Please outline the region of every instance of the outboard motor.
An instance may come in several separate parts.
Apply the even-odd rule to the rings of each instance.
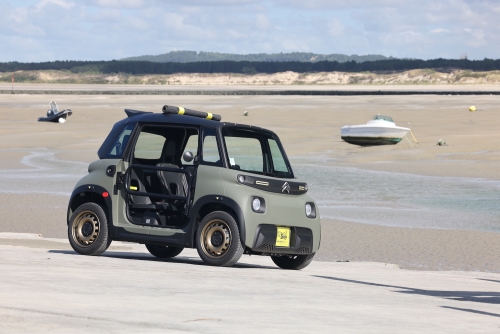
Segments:
[[[50,108],[47,112],[47,117],[53,116],[54,115],[59,112],[57,104],[53,101],[52,100],[49,104],[49,108]]]

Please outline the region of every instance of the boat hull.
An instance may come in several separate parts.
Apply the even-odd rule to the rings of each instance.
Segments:
[[[366,125],[345,126],[341,128],[341,139],[348,143],[363,146],[388,145],[393,145],[399,143],[402,139],[411,130],[407,128],[395,126],[393,122],[377,121],[371,121]]]
[[[403,139],[401,138],[379,137],[362,137],[346,136],[342,136],[341,139],[348,143],[361,146],[366,146],[389,145],[393,145],[398,143]]]
[[[67,109],[53,115],[45,117],[40,117],[38,118],[38,122],[51,122],[58,123],[60,118],[67,119],[67,117],[71,116],[72,115],[72,111],[69,109]]]

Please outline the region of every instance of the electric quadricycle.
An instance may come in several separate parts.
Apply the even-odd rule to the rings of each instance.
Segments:
[[[180,254],[184,248],[196,248],[204,263],[215,266],[230,266],[236,263],[243,254],[270,256],[276,265],[285,269],[302,269],[311,262],[320,245],[320,220],[317,204],[307,195],[308,185],[295,179],[292,169],[278,136],[271,131],[254,126],[222,122],[219,115],[165,105],[161,113],[125,110],[128,117],[116,123],[98,151],[99,160],[89,164],[88,173],[76,185],[70,199],[67,212],[69,241],[75,252],[86,255],[99,255],[107,249],[113,240],[144,244],[151,254],[160,258],[171,258]]]

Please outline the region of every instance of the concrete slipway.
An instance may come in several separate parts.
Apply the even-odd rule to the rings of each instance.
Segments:
[[[0,333],[35,332],[71,333],[98,332],[121,332],[286,333],[331,333],[489,333],[500,332],[500,274],[469,272],[430,272],[401,270],[394,266],[376,263],[338,263],[314,262],[303,271],[287,271],[278,269],[267,257],[245,256],[233,268],[217,268],[203,265],[195,250],[186,250],[177,258],[169,261],[155,259],[140,245],[115,242],[103,256],[97,257],[80,256],[73,252],[65,240],[41,238],[37,235],[0,233]]]

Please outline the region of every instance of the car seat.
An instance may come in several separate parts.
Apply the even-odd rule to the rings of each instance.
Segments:
[[[187,196],[188,190],[188,182],[185,174],[180,172],[158,171],[157,173],[160,180],[164,186],[172,195],[183,196]],[[162,155],[163,162],[157,164],[156,166],[159,167],[182,168],[182,162],[181,164],[180,154],[176,151],[175,141],[170,140],[165,143]]]

